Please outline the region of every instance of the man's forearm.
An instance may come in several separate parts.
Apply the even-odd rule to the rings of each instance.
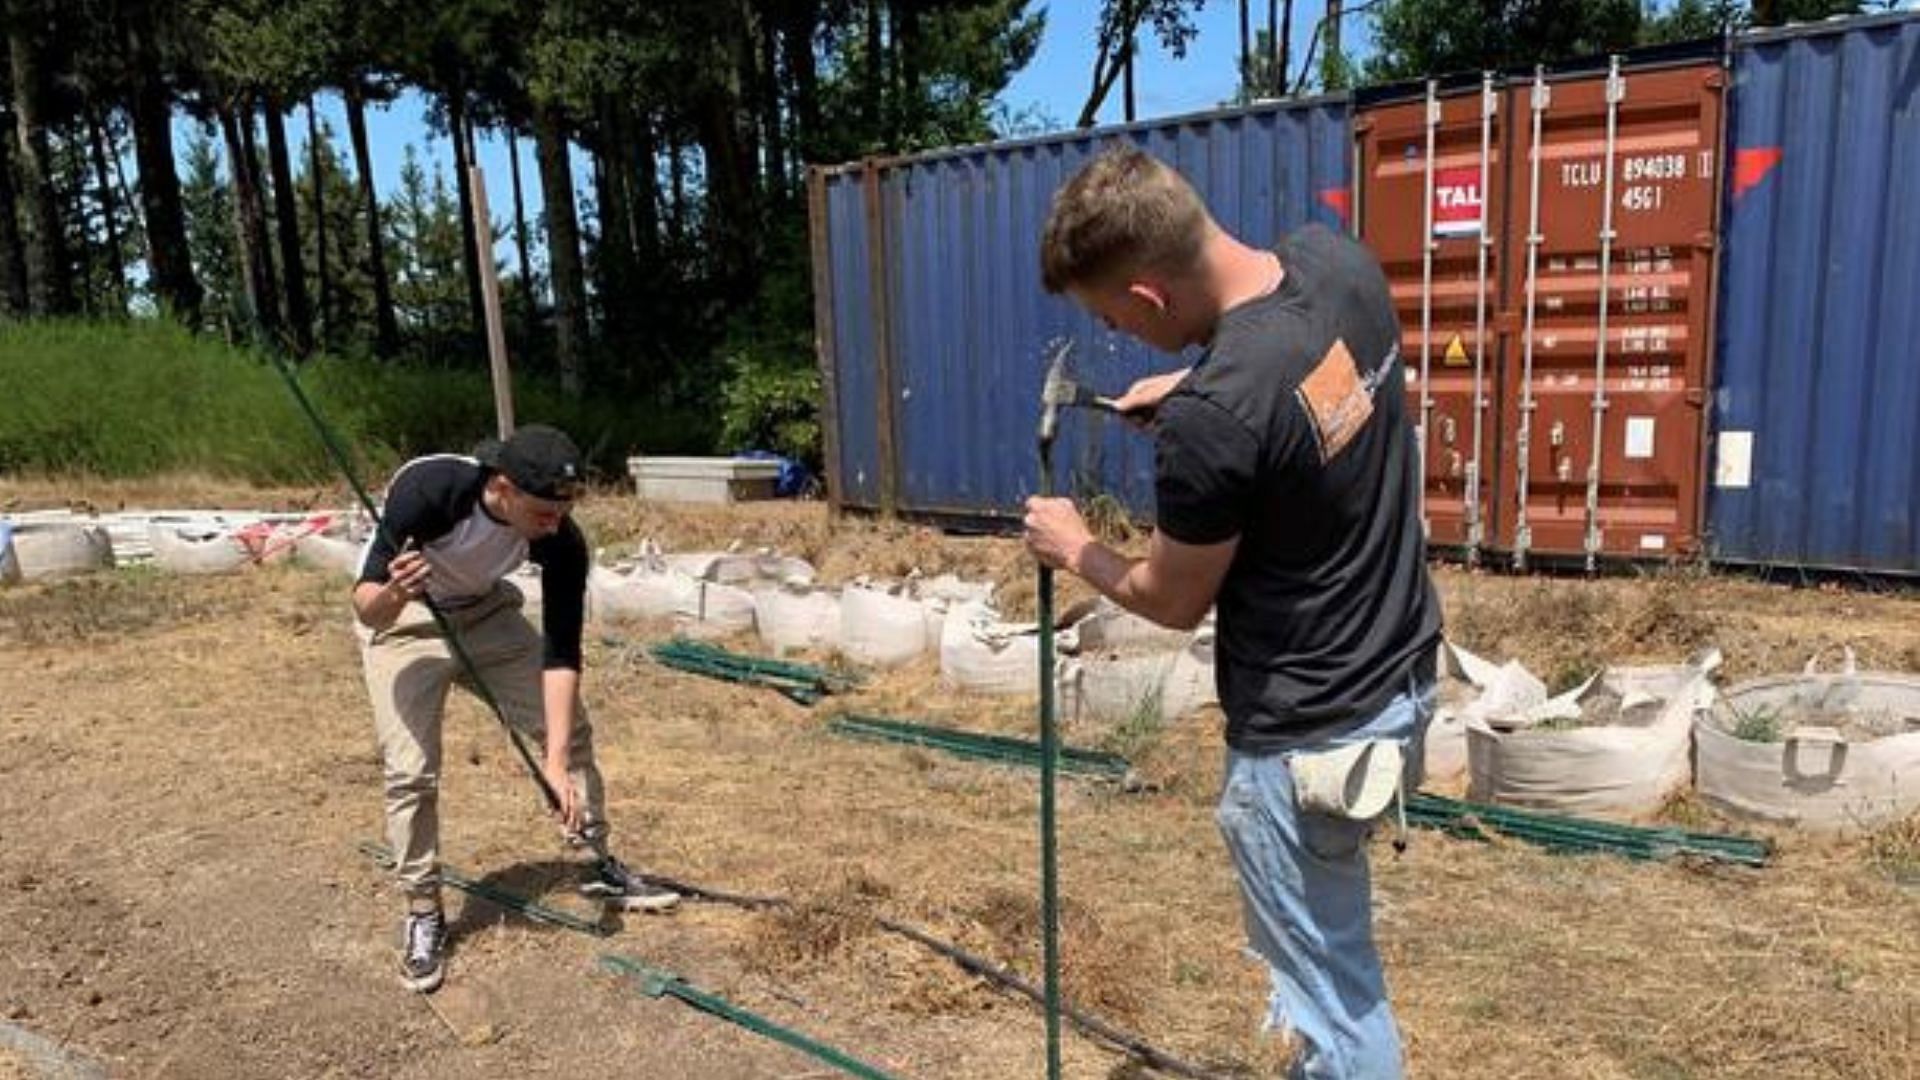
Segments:
[[[1080,551],[1071,569],[1101,593],[1124,608],[1161,625],[1181,629],[1192,629],[1204,618],[1206,605],[1202,604],[1196,613],[1187,597],[1175,594],[1154,577],[1147,560],[1125,556],[1097,542],[1089,542]]]
[[[545,728],[545,752],[549,762],[563,762],[569,759],[581,673],[570,668],[551,668],[543,671],[542,682]]]

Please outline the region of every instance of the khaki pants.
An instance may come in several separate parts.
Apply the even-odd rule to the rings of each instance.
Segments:
[[[438,789],[442,760],[442,721],[449,688],[456,683],[472,691],[472,684],[424,605],[408,604],[391,628],[376,633],[359,626],[365,679],[373,707],[376,734],[383,759],[387,830],[398,880],[414,908],[438,899]],[[545,723],[542,689],[544,639],[521,613],[521,593],[503,582],[485,599],[469,607],[444,613],[510,725],[537,746],[544,746]],[[606,832],[603,784],[593,757],[591,727],[583,705],[577,705],[570,746],[569,777],[582,802],[583,840],[600,844]]]

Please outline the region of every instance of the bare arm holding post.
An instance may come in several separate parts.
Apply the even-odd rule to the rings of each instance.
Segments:
[[[1096,541],[1071,499],[1034,497],[1028,500],[1025,521],[1027,547],[1044,563],[1076,574],[1117,604],[1156,623],[1178,629],[1194,629],[1206,616],[1232,563],[1239,540],[1235,538],[1217,544],[1193,545],[1175,541],[1158,532],[1152,536],[1146,558],[1130,558]]]

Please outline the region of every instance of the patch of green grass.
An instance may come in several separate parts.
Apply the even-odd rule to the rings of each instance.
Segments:
[[[275,367],[262,354],[192,334],[163,319],[127,322],[35,321],[0,328],[0,472],[128,477],[185,472],[265,484],[316,482],[334,477],[334,465]],[[405,458],[430,451],[464,451],[495,429],[492,388],[484,364],[465,370],[320,356],[300,364],[297,379],[368,481]],[[708,452],[717,422],[705,416],[608,394],[569,399],[549,380],[519,376],[514,381],[516,419],[554,423],[570,431],[602,473],[623,476],[628,453]]]
[[[1749,711],[1729,705],[1736,720],[1731,733],[1736,739],[1758,743],[1776,743],[1781,741],[1784,733],[1784,720],[1778,710],[1771,706],[1758,706]]]

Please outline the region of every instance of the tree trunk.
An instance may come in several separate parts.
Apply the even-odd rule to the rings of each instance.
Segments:
[[[282,103],[276,94],[267,94],[263,102],[274,208],[274,214],[291,347],[297,356],[306,357],[313,349],[313,317],[301,250],[296,195],[294,190]]]
[[[625,171],[619,161],[630,149],[622,121],[623,106],[610,96],[601,95],[596,103],[597,123],[600,137],[594,149],[593,175],[599,214],[599,242],[594,263],[603,330],[612,355],[628,357],[634,344],[635,235]]]
[[[219,119],[231,166],[236,224],[236,237],[240,250],[240,260],[245,269],[246,297],[253,325],[258,337],[269,342],[277,341],[281,326],[278,297],[268,253],[264,211],[260,192],[251,128],[251,111],[245,104],[219,108]]]
[[[534,334],[538,325],[538,307],[529,252],[529,237],[524,202],[521,164],[518,153],[517,135],[510,123],[505,129],[509,159],[514,221],[515,242],[518,260],[520,289],[525,312],[526,326],[529,335]]]
[[[140,182],[138,188],[145,228],[150,275],[157,300],[186,326],[199,327],[205,293],[196,278],[186,234],[185,217],[174,156],[171,101],[154,46],[151,13],[136,15],[130,27],[128,49],[134,64],[134,81],[129,112]]]
[[[381,357],[391,357],[398,351],[399,339],[397,321],[386,264],[384,235],[369,149],[362,91],[356,80],[349,80],[344,96],[359,188],[366,212],[369,268],[375,303],[375,354]]]
[[[1093,86],[1076,122],[1076,127],[1085,128],[1094,126],[1097,122],[1097,114],[1118,77],[1132,58],[1132,42],[1136,26],[1127,26],[1126,36],[1117,50],[1109,52],[1104,48],[1096,57]]]
[[[760,57],[761,122],[765,148],[765,186],[770,193],[783,192],[787,187],[786,147],[787,143],[781,106],[781,88],[778,34],[774,19],[763,13],[758,19],[761,40]]]
[[[21,236],[18,226],[18,198],[14,183],[12,140],[0,137],[0,304],[8,317],[26,317],[30,312],[28,278]],[[4,130],[12,131],[12,116],[0,113],[7,123]]]
[[[28,231],[25,248],[31,308],[36,315],[61,314],[73,311],[74,298],[63,227],[53,182],[48,137],[43,123],[40,44],[35,37],[37,19],[27,13],[37,5],[13,4],[7,30],[9,42],[21,197],[26,201]]]
[[[625,131],[631,143],[619,157],[626,182],[638,269],[644,279],[651,280],[660,255],[660,196],[658,174],[658,142],[653,117],[628,105]]]
[[[537,157],[542,184],[549,264],[554,294],[556,321],[556,353],[563,392],[577,397],[583,388],[582,353],[585,343],[585,293],[571,169],[565,134],[558,117],[551,106],[537,106],[533,117]]]
[[[866,0],[866,49],[862,109],[863,136],[865,140],[877,140],[881,135],[882,86],[884,79],[882,24],[882,0]]]
[[[1249,77],[1251,72],[1250,0],[1238,0],[1238,13],[1239,47],[1237,68],[1239,76],[1240,97],[1252,97]]]
[[[335,330],[331,286],[327,256],[327,230],[323,155],[314,97],[310,93],[306,99],[311,182],[313,187],[313,210],[316,238],[315,257],[318,288],[318,340],[324,351]]]
[[[756,229],[752,192],[753,162],[743,151],[735,121],[739,111],[727,94],[715,94],[701,105],[698,118],[699,137],[707,167],[708,231],[717,254],[718,292],[722,297],[739,300],[751,293],[754,243]]]
[[[1137,55],[1137,41],[1129,40],[1126,59],[1123,71],[1123,122],[1132,123],[1136,117],[1135,77],[1135,62]]]
[[[922,114],[921,87],[920,0],[891,0],[895,34],[894,49],[899,71],[899,97],[895,109],[898,127],[902,137],[917,141],[920,136],[919,125]]]
[[[1276,51],[1275,95],[1284,97],[1288,91],[1291,56],[1291,32],[1294,10],[1293,0],[1283,0],[1282,15]]]
[[[107,242],[107,263],[109,275],[109,286],[106,299],[115,309],[117,316],[123,317],[127,314],[126,277],[119,223],[120,212],[113,188],[106,147],[107,138],[104,125],[96,115],[90,113],[87,118],[99,201],[102,212]]]
[[[789,0],[787,7],[788,20],[781,30],[786,66],[793,93],[792,106],[793,129],[791,143],[796,175],[801,171],[797,166],[814,159],[813,146],[819,135],[818,80],[813,41],[818,19],[818,0]]]
[[[485,312],[479,261],[481,255],[479,237],[473,217],[473,196],[469,167],[472,161],[470,136],[463,93],[456,91],[448,95],[449,124],[454,151],[462,234],[462,265],[464,269],[469,303],[469,332],[477,341],[485,329]],[[487,257],[491,257],[491,228],[488,224]]]
[[[1279,85],[1285,77],[1278,72],[1282,48],[1278,12],[1279,0],[1268,0],[1267,18],[1269,30],[1269,69],[1267,73],[1267,84],[1263,89],[1264,94],[1278,96],[1282,92]]]

